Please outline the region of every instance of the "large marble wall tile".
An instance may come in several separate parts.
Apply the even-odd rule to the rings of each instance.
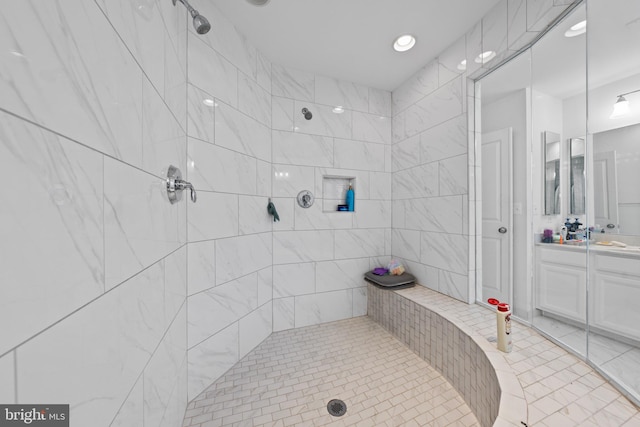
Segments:
[[[273,299],[273,268],[274,267],[270,266],[258,272],[258,307]]]
[[[188,394],[187,385],[187,358],[185,352],[183,361],[179,371],[177,379],[162,420],[159,427],[174,427],[182,424],[188,402],[187,399]]]
[[[334,146],[335,167],[347,169],[355,169],[373,171],[385,171],[385,145],[381,144],[341,139],[336,139]]]
[[[186,152],[187,146],[185,133],[155,89],[145,80],[143,84],[143,133],[142,137],[143,159],[142,163],[143,169],[155,175],[166,176],[163,172],[170,165],[174,165],[182,170],[186,170]]]
[[[188,295],[192,295],[215,286],[216,286],[215,267],[215,240],[209,240],[207,241],[188,243]]]
[[[301,263],[277,265],[273,266],[273,298],[283,298],[287,297],[314,293],[316,290],[315,282],[316,274],[316,263],[311,262],[307,263]]]
[[[272,65],[270,60],[258,51],[257,54],[257,75],[256,80],[259,85],[270,93],[271,93],[271,69]]]
[[[415,135],[392,146],[392,171],[394,172],[410,168],[419,165],[421,162],[421,158],[420,135]]]
[[[272,304],[268,302],[239,321],[239,358],[243,357],[269,336],[273,330],[273,315]]]
[[[198,191],[215,191],[228,193],[255,194],[257,185],[256,170],[257,166],[256,159],[236,152],[191,138],[188,139],[187,178]]]
[[[179,247],[182,239],[178,232],[179,209],[184,209],[186,201],[173,205],[167,200],[165,181],[147,174],[113,159],[105,158],[104,162],[105,232],[105,261],[106,287],[111,288]]]
[[[273,130],[294,131],[294,100],[275,96],[272,96],[272,120],[271,125]]]
[[[438,63],[436,59],[422,68],[415,74],[392,93],[392,110],[394,116],[416,103],[426,95],[432,92],[438,88]]]
[[[188,298],[188,345],[191,350],[196,346],[230,325],[257,308],[257,273],[249,275],[194,295]]]
[[[215,138],[216,144],[235,151],[267,161],[271,161],[271,133],[269,128],[254,119],[223,103],[219,102],[215,112]]]
[[[407,137],[405,128],[405,124],[406,110],[396,115],[392,119],[392,142],[397,143],[401,141]]]
[[[420,252],[421,236],[420,231],[397,229],[392,229],[392,253],[394,256],[398,256],[407,260],[416,261],[416,262],[420,260]]]
[[[391,190],[392,174],[384,172],[370,172],[370,191],[369,198],[373,200],[391,200]]]
[[[315,186],[315,172],[313,167],[289,165],[273,164],[273,196],[280,197],[296,197],[299,192],[303,190],[313,190]],[[317,195],[321,194],[316,191]]]
[[[315,78],[314,74],[303,71],[287,68],[273,62],[272,67],[272,95],[310,102],[314,102],[314,84]]]
[[[265,196],[270,196],[272,193],[272,166],[270,162],[260,161],[262,160],[257,160],[256,164],[257,168],[256,173],[256,195]]]
[[[508,32],[508,27],[507,0],[502,0],[495,5],[482,19],[482,46],[483,52],[492,51],[499,55],[503,53],[507,50],[508,44],[507,36]],[[493,66],[493,64],[485,63],[484,66]]]
[[[458,274],[447,271],[439,270],[439,282],[438,291],[444,294],[465,302],[468,300],[468,295],[469,291],[468,286],[468,279],[467,275]]]
[[[526,0],[527,10],[527,31],[541,31],[567,6],[563,5],[556,5],[555,0]]]
[[[359,316],[363,316],[367,315],[367,300],[368,296],[367,291],[367,287],[361,287],[353,289],[353,317]]]
[[[187,69],[186,42],[187,32],[185,28],[178,36],[178,41],[182,43],[181,47],[174,51],[168,34],[165,35],[165,65],[164,100],[180,124],[182,128],[186,130],[187,104],[187,99],[184,94],[187,90]]]
[[[187,26],[188,21],[186,18],[187,13],[186,11],[182,13],[176,11],[176,7],[170,2],[158,1],[160,14],[161,13],[166,30],[166,34],[168,38],[168,43],[165,43],[165,47],[169,47],[174,50],[174,55],[182,61],[186,71],[187,39]],[[167,50],[165,50],[165,58],[166,54]]]
[[[406,217],[405,210],[406,212],[406,207],[411,200],[400,200],[392,202],[392,228],[406,228]]]
[[[272,238],[271,233],[262,233],[217,240],[216,243],[216,283],[224,283],[228,281],[265,268],[272,264]]]
[[[0,389],[0,401],[6,404],[12,404],[16,403],[15,364],[15,353],[11,352],[0,358],[0,383],[3,385]]]
[[[462,36],[438,56],[439,70],[439,85],[441,86],[458,76],[466,71],[466,65],[469,60],[466,56],[466,37]],[[467,61],[463,66],[462,61]],[[472,62],[473,58],[469,58]]]
[[[359,200],[356,205],[356,211],[353,217],[353,226],[357,228],[387,228],[391,227],[391,200]]]
[[[369,258],[360,258],[356,259],[341,260],[321,262],[317,263],[316,274],[315,272],[316,292],[326,292],[361,287],[364,285],[363,276],[365,272],[369,271]]]
[[[26,118],[95,149],[138,166],[141,164],[141,150],[142,72],[95,2],[72,0],[63,3],[23,1],[12,4],[10,9],[4,9],[0,26],[0,50],[5,53],[16,52],[16,55],[7,55],[0,63],[0,108]]]
[[[238,195],[200,191],[198,195],[197,203],[191,203],[188,207],[188,236],[189,242],[193,242],[228,237],[235,236],[239,234]],[[184,200],[180,203],[185,203],[188,201]]]
[[[409,261],[404,261],[406,267],[408,271],[416,277],[416,282],[420,285],[424,286],[430,289],[437,291],[439,290],[439,274],[440,270],[434,267],[428,266],[420,263]]]
[[[186,307],[183,308],[167,331],[143,372],[144,404],[144,426],[159,426],[169,404],[171,396],[179,376],[181,367],[186,354]]]
[[[143,7],[126,0],[109,1],[105,0],[98,0],[97,4],[102,9],[114,28],[138,62],[152,83],[159,91],[163,90],[164,82],[165,26],[160,10],[159,2],[147,2]]]
[[[189,83],[214,96],[227,104],[237,107],[238,95],[238,89],[237,68],[231,63],[204,42],[200,36],[196,36],[189,32],[188,41],[188,68],[189,72],[188,79]]]
[[[185,305],[187,294],[187,277],[188,272],[187,249],[185,245],[164,259],[164,284],[165,282],[164,297],[165,329],[174,322],[177,314]],[[185,320],[184,325],[187,325]]]
[[[0,192],[5,200],[12,202],[0,205],[1,231],[3,243],[7,249],[0,258],[0,281],[3,285],[0,303],[0,323],[14,327],[4,328],[0,342],[1,354],[104,292],[103,211],[103,157],[97,153],[4,113],[0,113],[0,165],[12,182],[19,183],[24,192],[10,185],[3,186]]]
[[[462,194],[467,194],[468,182],[468,177],[467,154],[439,161],[439,176],[440,194],[441,196]]]
[[[461,274],[466,276],[468,269],[468,236],[446,233],[426,232],[422,232],[421,245],[421,257],[420,262],[427,265],[449,271]]]
[[[375,115],[387,117],[392,117],[392,107],[391,109],[392,101],[391,102],[392,97],[391,92],[373,88],[369,88],[369,105],[368,112]]]
[[[481,67],[481,64],[474,60],[482,53],[482,24],[480,20],[474,27],[467,32],[465,36],[466,38],[466,58],[468,58],[466,70],[467,76],[471,75]]]
[[[357,111],[366,112],[368,111],[369,102],[368,98],[369,94],[368,87],[349,82],[328,77],[320,76],[315,76],[315,102],[322,104],[333,106],[340,106]]]
[[[238,80],[238,108],[243,112],[266,126],[270,126],[271,122],[271,96],[269,92],[263,88],[256,82],[242,73],[239,73]]]
[[[346,110],[341,114],[337,114],[332,111],[333,107],[309,102],[296,100],[294,104],[294,129],[298,132],[317,135],[321,135],[347,139],[352,137],[352,110]],[[312,114],[312,120],[307,120],[302,113],[302,108],[307,108]]]
[[[385,254],[385,234],[384,229],[354,229],[352,230],[339,230],[335,231],[335,258],[340,259],[376,256]]]
[[[295,209],[298,204],[294,197],[290,197],[286,198],[273,198],[271,199],[274,204],[279,215],[280,220],[276,222],[273,222],[273,231],[291,231],[295,229]]]
[[[527,31],[526,0],[508,0],[507,10],[508,14],[507,19],[507,34],[508,48],[514,50],[524,47],[521,42]]]
[[[209,105],[215,102],[214,97],[189,83],[187,92],[188,104],[187,133],[190,137],[199,139],[211,143],[215,143],[214,122],[214,114],[215,110],[214,105]]]
[[[427,163],[467,153],[468,147],[468,139],[466,119],[464,114],[436,126],[424,132],[420,136],[420,140],[421,152],[420,156],[423,162]]]
[[[208,45],[254,80],[256,79],[257,51],[255,47],[251,45],[243,34],[238,31],[235,27],[219,10],[213,3],[207,2],[203,2],[200,4],[194,5],[202,15],[207,17],[211,25],[211,29],[206,35],[197,35],[191,24],[191,18],[188,25],[190,40],[194,37],[198,37]]]
[[[353,294],[351,290],[342,290],[338,291],[330,292],[295,297],[295,328],[324,323],[352,317],[353,311]]]
[[[347,177],[354,178],[354,184],[353,188],[355,193],[355,199],[356,203],[361,199],[370,199],[370,172],[365,170],[342,169],[324,168],[315,168],[315,194],[320,195],[325,193],[326,189],[322,187],[324,186],[323,177]],[[335,193],[332,191],[328,191],[328,193]],[[334,210],[333,206],[329,209]]]
[[[391,144],[391,118],[385,116],[368,114],[355,111],[352,113],[353,119],[353,139],[370,142]]]
[[[54,396],[57,401],[70,403],[70,417],[76,425],[95,425],[96,420],[112,420],[132,388],[164,334],[163,321],[163,263],[157,263],[45,331],[24,344],[18,349],[17,356],[19,363],[17,368],[18,402],[48,402]]]
[[[342,201],[331,204],[332,210],[325,212],[322,202],[319,200],[309,208],[302,208],[296,202],[294,206],[294,214],[295,230],[345,229],[353,227],[353,215],[335,211],[337,203],[345,203]]]
[[[408,108],[405,119],[405,129],[407,136],[414,135],[459,115],[462,113],[462,103],[467,101],[462,97],[462,77],[458,77],[427,96],[412,106]]]
[[[139,427],[144,425],[144,406],[143,383],[142,375],[135,384],[110,425],[110,427]]]
[[[274,264],[283,264],[301,262],[330,260],[334,258],[334,231],[330,230],[324,231],[283,231],[273,232],[273,260]]]
[[[272,230],[273,218],[267,211],[268,199],[267,197],[246,196],[239,196],[239,234],[250,234],[267,232]]]
[[[220,377],[239,360],[239,326],[237,322],[232,324],[217,334],[196,346],[188,350],[188,400],[192,400],[207,387]]]
[[[274,130],[272,133],[273,157],[273,163],[327,167],[333,167],[334,151],[334,140],[330,137],[315,135],[311,135],[294,132],[286,132]]]
[[[438,176],[438,163],[429,163],[420,166],[397,172],[393,174],[393,196],[394,200],[410,199],[413,198],[437,196],[439,191]]]
[[[275,332],[295,328],[295,297],[289,297],[287,298],[273,299],[273,332]]]
[[[463,225],[463,196],[450,196],[446,197],[438,197],[414,199],[406,201],[406,228],[416,230],[455,233],[462,233]]]

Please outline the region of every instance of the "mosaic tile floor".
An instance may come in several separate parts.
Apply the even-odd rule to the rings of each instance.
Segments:
[[[274,333],[188,405],[183,427],[245,426],[469,426],[478,426],[476,418],[454,388],[433,368],[373,321],[366,316],[330,323]],[[347,413],[341,417],[333,417],[327,413],[327,402],[337,398],[347,403]]]

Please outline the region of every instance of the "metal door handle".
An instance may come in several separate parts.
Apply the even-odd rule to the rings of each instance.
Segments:
[[[499,233],[504,234],[507,232],[507,228],[505,227],[500,227],[498,230]]]

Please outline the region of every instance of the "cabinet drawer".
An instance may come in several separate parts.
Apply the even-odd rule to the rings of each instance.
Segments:
[[[627,275],[633,275],[640,278],[640,259],[627,258],[610,255],[595,255],[595,267],[596,271],[603,271]]]
[[[568,249],[559,248],[555,249],[542,247],[539,247],[539,252],[540,256],[539,261],[542,262],[552,263],[577,267],[586,268],[586,251],[576,251]]]

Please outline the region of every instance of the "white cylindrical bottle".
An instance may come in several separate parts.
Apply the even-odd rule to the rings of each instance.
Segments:
[[[507,352],[511,352],[512,348],[511,323],[511,311],[508,303],[499,303],[497,306],[497,346],[500,351]]]

